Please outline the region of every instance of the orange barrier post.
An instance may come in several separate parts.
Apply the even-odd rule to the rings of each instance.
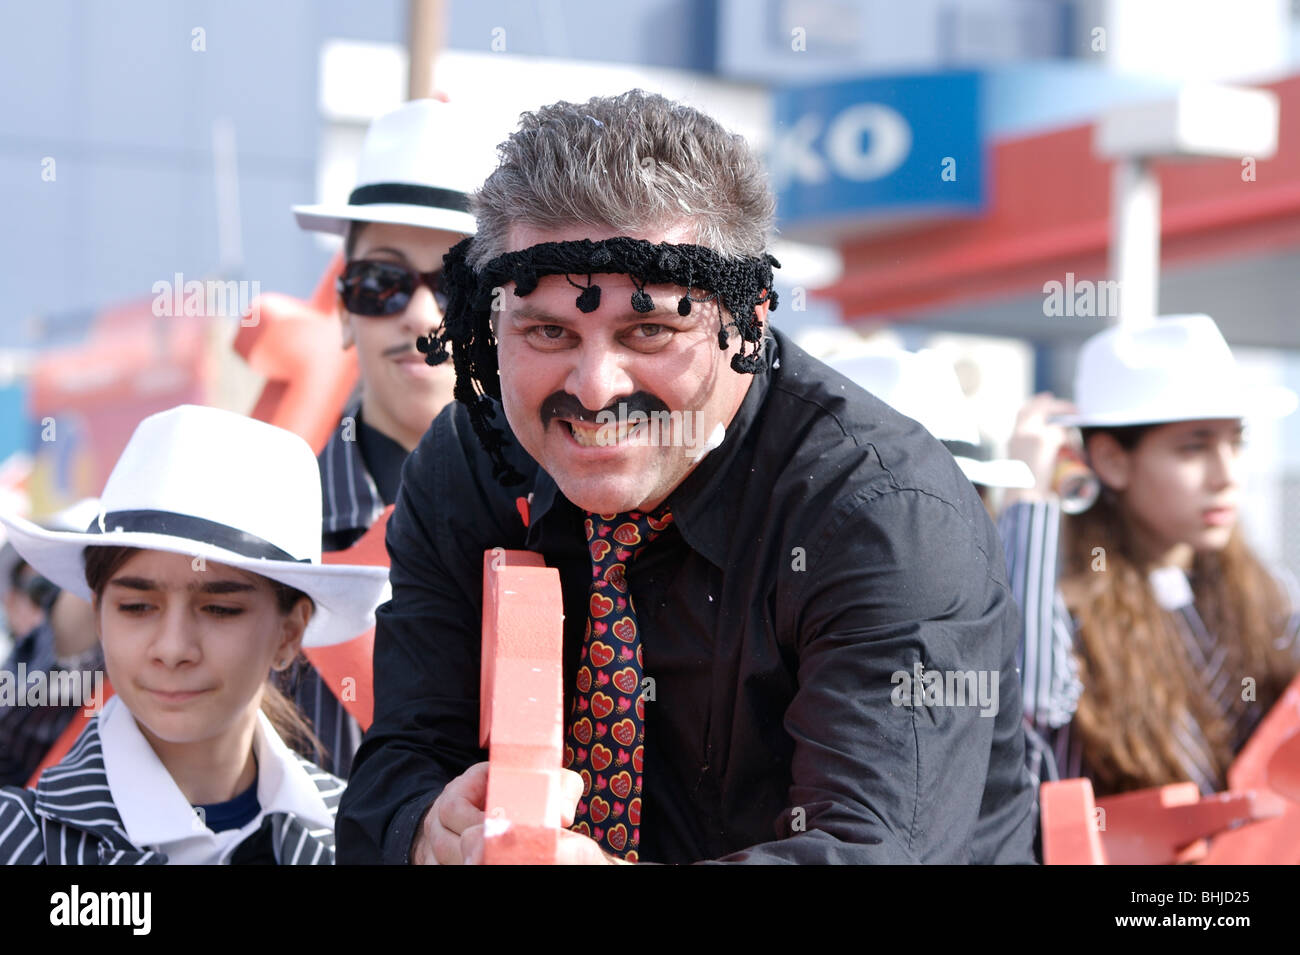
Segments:
[[[1228,791],[1202,798],[1194,783],[1181,783],[1112,796],[1093,802],[1091,782],[1078,778],[1043,784],[1040,793],[1044,863],[1051,864],[1093,863],[1138,864],[1196,863],[1205,864],[1300,864],[1300,680],[1298,676],[1263,720],[1228,771]]]
[[[562,678],[563,606],[558,571],[545,566],[540,554],[496,548],[484,553],[483,636],[481,675],[480,744],[489,747],[489,773],[486,806],[484,861],[488,864],[553,864],[557,857],[562,807],[560,777],[563,753],[563,683]]]

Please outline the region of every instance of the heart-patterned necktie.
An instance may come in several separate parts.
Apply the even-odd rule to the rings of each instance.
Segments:
[[[643,674],[641,635],[627,581],[628,567],[674,519],[666,504],[653,513],[589,514],[583,523],[592,561],[593,578],[589,595],[587,620],[573,703],[566,734],[565,767],[581,774],[585,790],[577,806],[573,830],[593,838],[604,850],[633,862],[638,860],[644,750],[644,701],[641,694]]]

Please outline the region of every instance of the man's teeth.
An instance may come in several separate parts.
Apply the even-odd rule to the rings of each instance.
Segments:
[[[627,422],[623,422],[615,427],[604,425],[592,428],[580,427],[570,422],[566,422],[575,441],[580,445],[585,447],[608,446],[618,443],[622,443],[630,433],[635,433],[645,426],[641,421],[634,427],[629,426]]]

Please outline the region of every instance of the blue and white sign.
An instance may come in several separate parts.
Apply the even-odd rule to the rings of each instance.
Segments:
[[[980,74],[956,72],[877,78],[779,89],[774,92],[775,129],[768,162],[778,199],[778,215],[782,228],[839,224],[979,211],[984,207],[984,149],[980,117]]]

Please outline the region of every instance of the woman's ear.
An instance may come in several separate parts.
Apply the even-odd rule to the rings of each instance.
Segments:
[[[300,653],[305,630],[313,613],[313,605],[310,599],[304,596],[298,600],[290,611],[282,617],[281,637],[274,663],[275,670],[285,670]]]
[[[1086,448],[1086,454],[1089,465],[1104,485],[1119,493],[1126,490],[1130,480],[1131,464],[1131,456],[1113,436],[1103,431],[1091,436]]]

